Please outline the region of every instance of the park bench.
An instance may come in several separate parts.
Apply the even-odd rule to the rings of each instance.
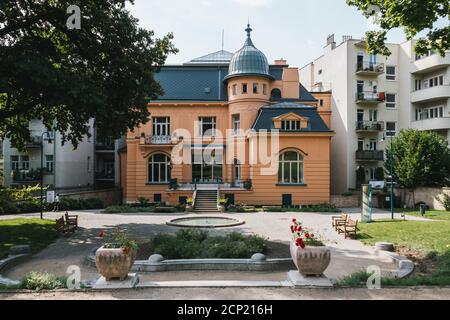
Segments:
[[[342,214],[339,216],[332,216],[332,227],[334,227],[337,232],[339,226],[344,226],[348,219],[348,214]]]
[[[69,215],[67,211],[66,210],[65,217],[66,224],[70,225],[75,227],[75,229],[78,229],[78,215]]]
[[[358,221],[357,220],[355,221],[351,219],[348,219],[344,225],[338,226],[337,230],[339,234],[343,233],[346,239],[349,236],[354,236],[356,237]]]
[[[64,216],[60,217],[62,218],[56,219],[56,224],[55,226],[58,233],[64,235],[71,234],[76,231],[74,230],[76,229],[75,226],[69,224],[64,220]]]

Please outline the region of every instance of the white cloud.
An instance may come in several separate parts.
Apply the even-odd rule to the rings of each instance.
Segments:
[[[255,7],[264,7],[272,3],[272,0],[233,0],[236,2],[240,4]]]

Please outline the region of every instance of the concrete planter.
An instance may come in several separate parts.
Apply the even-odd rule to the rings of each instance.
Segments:
[[[113,249],[105,248],[102,245],[96,252],[96,266],[98,271],[107,281],[118,278],[122,281],[126,279],[129,271],[133,265],[135,260],[136,255],[135,251],[131,249],[128,253],[124,253],[122,248]]]
[[[331,257],[331,253],[329,248],[325,247],[305,247],[303,250],[301,247],[297,247],[294,242],[291,242],[290,247],[290,251],[292,259],[298,270],[301,275],[306,276],[321,276],[328,266],[330,262]]]

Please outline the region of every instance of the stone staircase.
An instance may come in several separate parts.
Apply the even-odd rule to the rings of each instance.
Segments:
[[[219,212],[218,208],[217,207],[217,191],[215,190],[197,190],[197,193],[195,201],[194,209],[193,211],[197,213],[215,213]]]

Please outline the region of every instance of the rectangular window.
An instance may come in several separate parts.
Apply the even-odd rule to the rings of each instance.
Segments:
[[[300,120],[283,120],[281,123],[281,128],[282,130],[291,131],[296,131],[300,130]]]
[[[416,79],[415,82],[415,91],[418,91],[422,89],[422,80],[418,79]]]
[[[253,94],[258,94],[258,83],[253,83]]]
[[[396,108],[396,94],[387,93],[386,96],[386,108]]]
[[[19,166],[19,156],[11,156],[11,170],[15,171],[20,169]]]
[[[395,136],[396,134],[396,122],[386,122],[386,135],[389,136]]]
[[[29,170],[30,166],[29,160],[29,156],[21,156],[21,169],[24,170]]]
[[[153,120],[153,128],[152,135],[161,137],[162,136],[169,136],[170,134],[170,118],[168,117],[154,117]]]
[[[369,180],[375,180],[375,176],[376,168],[372,167],[370,167],[369,170]]]
[[[47,171],[48,172],[52,173],[54,169],[54,156],[52,155],[45,155],[45,167]]]
[[[374,122],[379,121],[377,120],[378,112],[377,110],[376,110],[369,110],[369,121],[373,121]]]
[[[267,85],[265,84],[263,84],[263,95],[267,95]]]
[[[234,96],[237,95],[237,86],[235,83],[233,86],[233,91],[232,91]]]
[[[216,117],[200,117],[199,120],[199,131],[200,135],[205,136],[215,136],[216,124]]]
[[[391,81],[395,81],[396,79],[396,67],[394,66],[387,66],[386,69],[386,80]]]
[[[370,143],[369,146],[370,150],[375,151],[377,150],[377,139],[370,139]]]
[[[236,114],[232,115],[232,123],[233,133],[236,134],[239,132],[240,128],[240,114]]]
[[[324,100],[323,99],[319,99],[319,106],[322,107],[324,106]]]
[[[242,94],[247,94],[248,92],[248,86],[245,82],[243,85],[242,83]]]
[[[364,150],[364,138],[358,138],[358,151],[360,151]]]

